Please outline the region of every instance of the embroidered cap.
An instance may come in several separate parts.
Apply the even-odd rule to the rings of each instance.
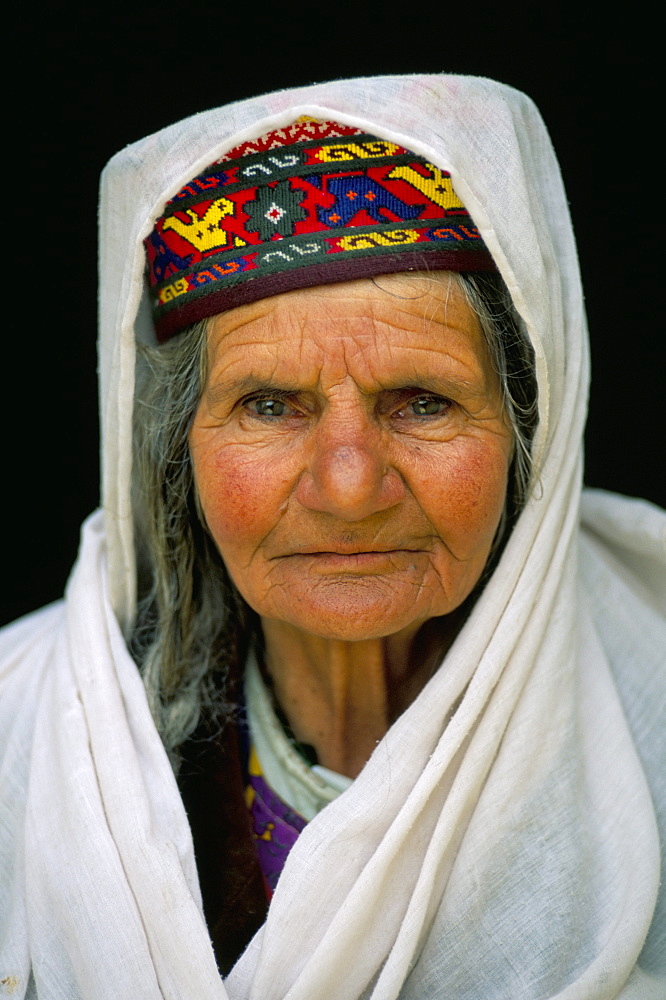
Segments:
[[[302,118],[291,125],[237,146],[184,186],[167,205],[145,242],[157,340],[164,342],[198,320],[284,291],[382,274],[413,270],[491,271],[497,269],[470,216],[453,189],[450,175],[403,147],[338,123]]]

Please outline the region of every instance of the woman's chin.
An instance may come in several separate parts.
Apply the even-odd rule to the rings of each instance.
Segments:
[[[416,629],[429,618],[448,613],[453,607],[432,608],[414,602],[414,589],[410,587],[406,594],[388,593],[371,585],[363,588],[362,581],[357,578],[352,582],[334,584],[324,588],[307,589],[270,608],[256,608],[261,617],[283,622],[298,630],[324,639],[353,642],[380,638],[407,630]]]
[[[320,616],[302,617],[292,616],[291,620],[282,619],[294,628],[303,633],[334,642],[359,642],[382,638],[402,631],[413,625],[416,629],[419,623],[398,621],[374,621],[361,618],[352,619],[348,616],[341,616],[330,615],[326,621]]]

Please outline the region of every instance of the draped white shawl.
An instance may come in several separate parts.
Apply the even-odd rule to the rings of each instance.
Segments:
[[[665,997],[664,902],[655,913],[660,874],[659,823],[665,828],[664,747],[664,517],[651,505],[592,492],[581,497],[581,439],[585,417],[588,370],[586,328],[575,246],[558,167],[539,113],[523,94],[481,78],[408,76],[342,81],[269,95],[197,115],[127,148],[109,163],[102,180],[100,350],[104,509],[88,521],[65,600],[5,630],[0,651],[2,816],[0,820],[4,931],[0,964],[0,995],[66,1000],[214,1000],[328,1000],[442,998],[446,1000],[594,1000]],[[226,149],[305,114],[345,122],[406,146],[448,171],[502,272],[535,347],[541,419],[534,447],[540,480],[482,597],[437,675],[388,733],[355,783],[308,825],[289,857],[265,924],[224,984],[218,975],[202,912],[190,832],[174,778],[149,713],[142,685],[122,638],[135,600],[129,481],[135,335],[151,339],[141,243],[168,197]]]

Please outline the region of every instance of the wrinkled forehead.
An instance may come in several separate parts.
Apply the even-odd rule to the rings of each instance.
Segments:
[[[410,272],[292,291],[224,312],[208,321],[208,394],[228,393],[237,396],[258,391],[335,391],[347,380],[353,380],[362,391],[369,394],[411,386],[442,393],[444,379],[469,393],[493,391],[497,380],[478,317],[452,272],[418,273]]]

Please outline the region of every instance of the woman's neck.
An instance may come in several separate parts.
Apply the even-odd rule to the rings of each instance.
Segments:
[[[275,696],[297,739],[315,747],[320,765],[355,778],[394,720],[411,704],[431,675],[454,638],[459,626],[450,614],[446,619],[434,619],[408,633],[354,642],[327,639],[302,632],[285,623],[267,619],[261,620],[265,643],[265,666],[270,678]]]

